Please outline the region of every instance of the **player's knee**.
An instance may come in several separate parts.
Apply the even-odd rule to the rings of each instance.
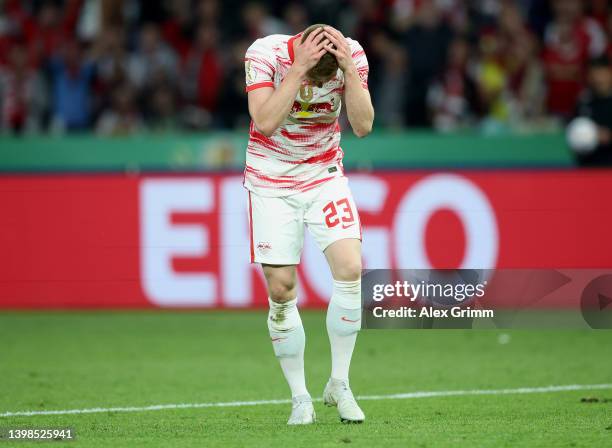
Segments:
[[[334,271],[334,279],[341,281],[350,282],[359,280],[361,277],[362,265],[360,259],[356,259],[354,260],[348,260],[337,267]]]
[[[296,283],[294,279],[290,278],[273,278],[268,280],[268,290],[270,298],[273,302],[280,303],[285,303],[292,300],[296,297]]]

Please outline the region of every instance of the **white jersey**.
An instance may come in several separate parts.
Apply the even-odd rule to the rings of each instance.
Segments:
[[[339,68],[336,75],[329,81],[319,87],[308,81],[304,81],[288,116],[271,137],[261,134],[251,120],[247,152],[244,184],[247,189],[262,196],[279,197],[307,191],[331,179],[343,176],[342,162],[343,152],[340,146],[340,128],[338,120],[341,108],[341,100],[344,89],[344,74]],[[263,87],[279,87],[294,60],[293,42],[302,36],[272,35],[256,40],[248,49],[245,56],[246,92]],[[367,90],[368,64],[363,48],[356,40],[348,39],[352,52],[352,56],[363,86]]]

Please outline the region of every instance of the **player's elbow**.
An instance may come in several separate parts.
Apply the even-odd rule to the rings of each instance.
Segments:
[[[261,111],[254,110],[250,108],[250,113],[252,121],[257,131],[267,137],[272,136],[278,126],[275,124]]]
[[[255,125],[259,132],[265,136],[267,137],[271,137],[274,133],[276,129],[276,128],[273,124],[265,122],[266,121],[259,122],[255,121]]]
[[[264,127],[261,131],[262,134],[267,137],[271,137],[274,133],[275,130],[270,127]]]
[[[371,133],[372,129],[372,123],[367,123],[369,124],[365,124],[358,126],[354,127],[353,130],[354,134],[359,138],[362,138],[366,136]]]

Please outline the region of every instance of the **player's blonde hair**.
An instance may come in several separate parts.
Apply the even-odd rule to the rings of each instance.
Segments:
[[[317,82],[326,82],[332,78],[339,68],[337,60],[333,54],[326,52],[320,59],[315,66],[308,71],[307,75],[310,80]],[[314,31],[328,25],[322,24],[312,24],[302,32],[301,42],[303,43],[308,36]]]

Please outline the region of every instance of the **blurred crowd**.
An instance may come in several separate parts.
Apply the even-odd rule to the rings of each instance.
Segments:
[[[6,132],[64,132],[92,130],[108,136],[144,132],[244,128],[249,122],[244,89],[244,53],[256,38],[271,34],[296,34],[312,23],[329,23],[363,44],[370,63],[369,85],[376,110],[376,128],[430,127],[443,132],[477,127],[484,132],[541,129],[557,126],[573,116],[587,97],[611,95],[610,59],[612,55],[612,8],[607,0],[326,0],[253,2],[236,0],[42,0],[38,1],[0,0],[0,96],[1,128]],[[593,68],[600,76],[590,76]]]

